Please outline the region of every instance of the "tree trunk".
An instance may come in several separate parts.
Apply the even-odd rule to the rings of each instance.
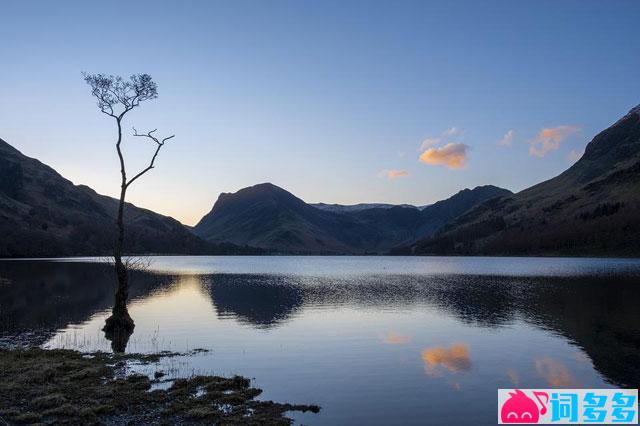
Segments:
[[[135,326],[127,310],[128,288],[128,273],[127,266],[122,261],[124,242],[124,220],[123,218],[127,185],[123,158],[120,150],[121,134],[121,128],[120,121],[117,119],[118,129],[118,141],[116,145],[121,164],[121,173],[122,179],[117,220],[117,236],[114,251],[114,256],[116,277],[117,281],[114,304],[112,311],[112,315],[107,319],[103,330],[106,334],[107,338],[115,343],[117,341],[128,340]]]

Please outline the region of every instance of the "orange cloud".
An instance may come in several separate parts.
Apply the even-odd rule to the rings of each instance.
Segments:
[[[469,353],[469,347],[465,344],[452,344],[449,348],[439,347],[428,348],[422,351],[421,355],[422,359],[425,364],[425,373],[429,375],[438,375],[440,366],[453,373],[470,370],[472,365]]]
[[[444,165],[451,169],[462,169],[466,164],[466,159],[467,151],[469,148],[466,144],[460,143],[449,143],[439,148],[429,148],[420,155],[419,160],[430,165]]]
[[[455,126],[447,129],[441,133],[440,137],[431,137],[424,140],[423,141],[419,149],[421,152],[426,150],[429,148],[439,144],[442,142],[446,142],[450,141],[452,137],[460,135],[463,133],[461,129]]]
[[[391,331],[385,336],[380,336],[381,341],[384,343],[394,345],[408,344],[411,340],[409,336],[400,335],[393,331]]]
[[[396,178],[409,176],[409,172],[406,170],[389,170],[385,169],[380,172],[380,176],[382,176],[392,180],[396,179]]]
[[[543,357],[534,361],[537,373],[545,379],[550,387],[563,388],[574,386],[575,382],[567,367],[563,364],[549,357]]]
[[[505,146],[511,146],[514,136],[514,131],[512,130],[507,131],[504,136],[498,141],[498,145]]]
[[[581,128],[577,126],[565,125],[554,127],[555,128],[545,128],[540,131],[536,137],[528,142],[530,145],[529,154],[540,158],[544,157],[549,152],[559,149],[562,141],[572,135],[579,132]]]

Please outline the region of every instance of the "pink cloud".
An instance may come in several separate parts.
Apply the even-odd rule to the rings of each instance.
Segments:
[[[551,151],[559,150],[562,142],[568,137],[579,132],[581,128],[577,126],[567,125],[563,125],[552,128],[543,128],[534,139],[527,142],[530,144],[529,153],[531,155],[541,158]]]

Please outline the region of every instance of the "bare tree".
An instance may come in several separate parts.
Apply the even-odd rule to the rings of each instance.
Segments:
[[[155,144],[155,150],[148,166],[128,180],[125,161],[121,147],[123,139],[122,128],[123,119],[128,112],[139,106],[141,102],[157,98],[157,86],[149,74],[134,74],[127,81],[119,76],[83,73],[84,80],[91,88],[91,93],[97,100],[97,104],[101,112],[114,119],[117,127],[117,137],[115,145],[120,165],[121,181],[118,213],[117,218],[117,236],[114,249],[114,263],[117,281],[114,306],[111,315],[107,320],[103,330],[108,333],[131,333],[134,327],[134,323],[129,314],[126,306],[128,297],[128,263],[123,261],[125,233],[124,214],[126,192],[132,183],[154,168],[156,159],[164,144],[176,135],[158,139],[154,134],[158,129],[140,134],[134,128],[133,136],[145,138]]]

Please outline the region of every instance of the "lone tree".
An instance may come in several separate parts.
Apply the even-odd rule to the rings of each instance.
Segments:
[[[123,153],[121,147],[123,138],[122,131],[122,123],[125,115],[145,101],[155,99],[157,95],[157,86],[149,74],[134,74],[127,81],[119,76],[83,73],[84,80],[91,88],[91,93],[97,100],[97,104],[101,112],[114,119],[117,127],[117,137],[115,145],[120,164],[121,181],[118,213],[117,218],[117,236],[114,249],[114,259],[117,284],[112,314],[107,320],[103,329],[108,335],[126,335],[127,340],[133,330],[134,323],[129,314],[126,306],[128,297],[128,263],[123,260],[123,253],[125,234],[124,213],[126,192],[131,185],[142,176],[154,168],[155,161],[161,149],[167,141],[176,135],[163,138],[159,138],[154,135],[157,129],[144,133],[139,133],[133,127],[133,136],[144,138],[155,144],[155,150],[148,166],[128,179]]]

